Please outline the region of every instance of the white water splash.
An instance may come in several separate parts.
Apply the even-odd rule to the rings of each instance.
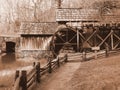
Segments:
[[[21,50],[48,50],[49,48],[50,42],[52,38],[53,37],[48,38],[34,37],[25,37],[22,39],[21,46]]]

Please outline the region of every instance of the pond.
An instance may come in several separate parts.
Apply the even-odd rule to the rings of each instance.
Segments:
[[[41,66],[46,64],[47,63],[47,59],[45,58],[40,59],[36,59],[31,57],[18,58],[16,53],[7,53],[9,54],[4,53],[0,55],[0,90],[10,90],[7,88],[9,88],[14,84],[15,72],[17,70],[27,70],[33,67],[32,64],[33,66],[33,62],[40,62],[42,65]]]

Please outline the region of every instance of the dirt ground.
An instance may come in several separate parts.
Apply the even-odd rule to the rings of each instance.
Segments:
[[[53,73],[48,75],[44,78],[43,79],[42,81],[41,79],[41,83],[37,85],[37,87],[31,90],[67,90],[68,87],[66,87],[68,81],[69,82],[70,81],[75,71],[79,68],[80,64],[81,63],[66,63],[63,65],[60,66],[62,67],[55,69],[57,70],[53,71]]]
[[[84,62],[69,62],[65,64],[59,68],[53,73],[49,75],[42,80],[40,84],[37,84],[36,89],[34,87],[34,90],[120,90],[120,56],[118,55],[119,56],[114,56],[102,59],[93,60]]]
[[[120,90],[120,56],[118,55],[119,56],[115,56],[111,57],[98,60],[93,60],[86,62],[81,63],[81,64],[78,70],[77,70],[72,78],[69,83],[67,83],[68,86],[72,86],[68,89],[71,90]]]

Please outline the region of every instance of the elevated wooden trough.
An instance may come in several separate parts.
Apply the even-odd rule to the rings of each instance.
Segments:
[[[65,21],[63,22],[68,22],[73,21],[71,22],[75,21],[73,22],[77,21],[80,22],[85,21],[89,22],[90,21],[99,21],[99,15],[98,10],[92,9],[87,9],[73,8],[63,8],[61,9],[57,9],[56,14],[56,21],[58,22]]]
[[[56,20],[61,26],[65,25],[65,27],[61,28],[60,27],[54,35],[53,34],[52,43],[52,48],[55,53],[59,53],[63,47],[70,47],[74,48],[72,50],[76,52],[81,52],[85,50],[87,50],[91,51],[93,49],[91,48],[97,47],[95,48],[99,47],[100,50],[108,48],[109,50],[113,50],[119,48],[120,46],[120,9],[113,9],[109,12],[105,13],[101,15],[99,11],[95,9],[88,9],[70,8],[58,8],[56,12]],[[67,48],[69,49],[71,48]]]

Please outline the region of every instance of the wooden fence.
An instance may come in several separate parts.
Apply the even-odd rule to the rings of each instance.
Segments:
[[[63,62],[67,62],[67,54],[65,54],[64,57],[61,58],[57,57],[57,58],[53,60],[49,59],[48,63],[44,66],[42,67],[40,66],[40,62],[33,62],[33,67],[29,72],[26,70],[21,70],[23,71],[16,70],[15,79],[14,85],[12,90],[27,90],[31,87],[36,83],[40,83],[41,79],[41,75],[42,76],[48,72],[48,73],[52,73],[52,70],[56,68],[56,67],[60,67],[60,64]]]
[[[101,54],[98,50],[98,52],[94,52],[84,53],[81,55],[82,60],[85,61],[87,60],[98,59],[104,58],[107,57],[105,58],[110,57],[117,55],[119,55],[120,53],[120,48],[117,49],[113,50],[110,51],[106,49],[105,50],[101,50]],[[68,55],[68,57],[69,57],[69,56]],[[69,59],[68,60],[69,62]]]

